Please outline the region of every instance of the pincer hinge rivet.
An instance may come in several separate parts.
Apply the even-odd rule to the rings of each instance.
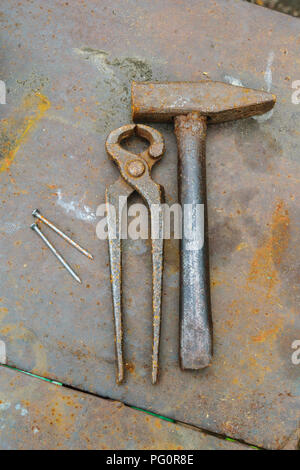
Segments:
[[[131,161],[127,164],[127,171],[130,175],[131,176],[135,177],[139,177],[143,175],[145,171],[145,164],[140,160],[136,159]]]

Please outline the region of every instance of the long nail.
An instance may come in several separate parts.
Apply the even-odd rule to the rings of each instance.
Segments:
[[[63,265],[67,270],[73,277],[77,282],[81,283],[81,279],[78,276],[63,258],[40,230],[36,223],[31,224],[31,229],[35,231],[42,239],[52,252]]]
[[[42,221],[58,234],[65,240],[90,259],[93,259],[93,257],[88,251],[83,248],[64,233],[57,227],[40,213],[38,209],[35,209],[32,213],[32,215]]]

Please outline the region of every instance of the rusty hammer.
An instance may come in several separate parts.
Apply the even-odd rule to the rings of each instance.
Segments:
[[[186,235],[183,227],[182,234],[180,260],[181,265],[180,276],[180,364],[183,369],[201,369],[208,366],[212,359],[212,328],[209,275],[206,193],[206,167],[205,162],[206,132],[207,124],[228,121],[263,114],[273,108],[276,100],[275,95],[265,92],[208,80],[196,82],[132,82],[132,111],[133,121],[174,121],[179,154],[179,196],[181,206],[185,214],[185,207],[200,205],[204,206],[204,243],[197,249],[190,249],[190,237]],[[190,226],[194,224],[193,210],[184,215],[184,225]]]

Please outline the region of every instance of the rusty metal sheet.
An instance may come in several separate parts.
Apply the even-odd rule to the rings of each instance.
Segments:
[[[148,1],[57,2],[45,3],[2,0],[0,9],[1,33],[1,79],[7,83],[7,105],[1,105],[1,210],[1,272],[0,339],[9,364],[194,425],[267,448],[282,448],[299,426],[299,366],[292,364],[292,342],[300,339],[299,292],[299,119],[300,105],[292,104],[292,82],[300,77],[298,50],[300,27],[298,20],[244,2],[184,0]],[[207,177],[212,303],[214,330],[214,361],[209,369],[197,372],[180,371],[178,364],[178,243],[172,240],[165,243],[165,260],[160,381],[154,388],[151,384],[151,255],[149,242],[138,240],[124,243],[124,291],[126,382],[120,386],[115,384],[113,329],[107,243],[96,238],[96,207],[105,201],[105,187],[118,178],[118,171],[107,158],[104,145],[108,132],[130,121],[130,81],[198,80],[205,77],[273,92],[279,97],[274,112],[266,118],[220,124],[208,130]],[[35,207],[95,255],[95,261],[90,261],[47,231],[51,240],[83,278],[83,286],[78,286],[30,230],[31,212]],[[171,124],[155,124],[165,137],[166,153],[153,177],[165,188],[167,202],[177,202],[177,152]]]
[[[180,424],[173,423],[131,408],[119,402],[99,398],[49,383],[0,366],[0,450],[43,450],[47,449],[54,450],[87,450],[92,449],[131,450],[150,449],[173,450],[187,449],[208,450],[252,450],[248,446],[218,438]]]
[[[300,450],[300,429],[299,429],[294,433],[292,435],[286,443],[284,447],[283,446],[283,450]]]

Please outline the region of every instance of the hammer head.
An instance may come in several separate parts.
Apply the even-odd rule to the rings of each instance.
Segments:
[[[197,112],[202,115],[206,116],[209,123],[221,122],[250,117],[254,115],[260,115],[272,109],[276,101],[276,96],[266,92],[232,85],[221,82],[216,82],[207,80],[196,82],[157,82],[153,83],[145,82],[132,82],[132,112],[133,120],[166,121],[171,121],[175,116],[188,114],[192,112]]]

